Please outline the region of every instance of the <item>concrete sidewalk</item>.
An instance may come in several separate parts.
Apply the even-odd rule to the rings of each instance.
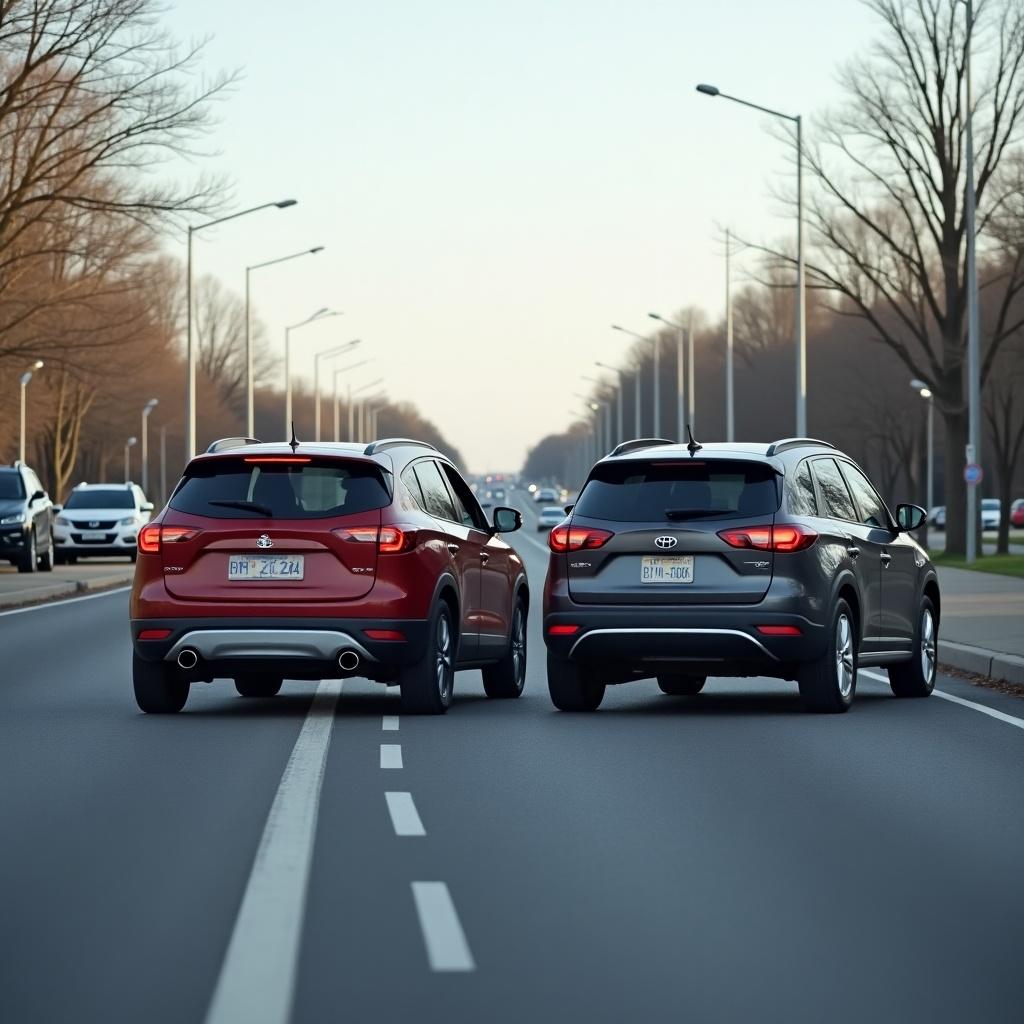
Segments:
[[[941,663],[954,668],[1024,685],[1024,579],[982,572],[939,566],[938,570],[942,599],[939,655]]]
[[[133,578],[135,565],[124,559],[83,561],[73,566],[56,566],[52,572],[20,573],[15,569],[0,568],[0,608],[11,608],[64,598],[130,584]]]

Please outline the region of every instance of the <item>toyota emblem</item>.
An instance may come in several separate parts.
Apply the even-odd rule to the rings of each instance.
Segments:
[[[666,550],[675,547],[677,543],[677,539],[672,536],[664,535],[656,538],[655,540],[655,544],[659,549]]]
[[[256,543],[259,548],[264,549],[270,548],[274,545],[271,539],[267,534],[261,534],[257,540]]]

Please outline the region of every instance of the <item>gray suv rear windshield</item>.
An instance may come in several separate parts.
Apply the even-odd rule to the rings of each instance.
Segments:
[[[597,466],[579,498],[573,512],[584,517],[623,522],[661,522],[675,520],[771,515],[779,508],[780,496],[776,473],[765,464],[734,461],[703,462],[697,461],[639,463],[635,461]]]
[[[380,470],[371,465],[330,460],[293,463],[248,462],[241,459],[204,461],[192,467],[168,501],[171,509],[207,517],[230,519],[277,518],[286,519],[313,519],[345,516],[382,508],[390,503],[390,495]]]

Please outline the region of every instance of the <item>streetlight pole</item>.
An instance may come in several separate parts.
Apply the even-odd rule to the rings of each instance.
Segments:
[[[720,97],[787,121],[795,125],[797,170],[797,294],[795,324],[796,370],[796,436],[807,436],[806,412],[806,309],[803,213],[802,130],[802,116],[788,114],[721,92],[716,86],[700,83],[696,88],[698,92],[711,97]]]
[[[354,436],[353,409],[353,396],[357,395],[381,384],[384,382],[384,377],[379,378],[364,384],[354,390],[350,388],[348,393],[349,435],[348,441],[356,440],[362,443],[364,435],[363,408],[363,401],[360,399],[360,404],[358,428],[358,438]]]
[[[142,411],[141,420],[141,435],[142,439],[141,458],[142,464],[141,468],[142,490],[149,499],[148,484],[148,419],[153,410],[159,403],[159,399],[153,398],[147,402]]]
[[[692,313],[688,327],[655,313],[651,312],[647,316],[677,330],[677,438],[682,439],[684,435],[686,422],[693,423],[695,382],[694,375]],[[684,419],[684,395],[685,391],[684,370],[684,339],[688,350],[688,364],[685,375],[689,380],[689,420]]]
[[[320,382],[320,360],[331,358],[351,350],[360,344],[360,338],[314,355],[314,360],[315,439],[318,443],[321,439],[321,405]]]
[[[925,381],[914,379],[909,384],[920,396],[928,402],[927,416],[926,453],[927,462],[926,473],[927,481],[926,485],[927,509],[930,517],[934,502],[934,393]]]
[[[137,438],[134,436],[128,438],[124,446],[124,483],[130,483],[130,450],[137,442]]]
[[[731,289],[731,231],[727,228],[725,233],[726,241],[726,253],[725,258],[726,270],[726,442],[733,442],[735,429],[734,404],[734,366],[733,362],[734,348],[733,323],[733,313]]]
[[[358,361],[359,362],[335,369],[333,379],[333,422],[334,438],[335,442],[340,442],[339,402],[338,379],[340,375],[354,369],[364,365],[372,361],[372,357]],[[350,435],[347,440],[352,440]]]
[[[23,464],[26,459],[26,389],[33,376],[33,372],[43,368],[44,364],[43,360],[36,360],[31,369],[23,373],[20,379],[20,423],[19,446],[19,459]]]
[[[247,436],[253,437],[255,432],[254,423],[254,382],[250,278],[252,271],[323,251],[324,246],[317,246],[313,248],[245,267],[245,333],[247,396]]]
[[[167,498],[166,469],[166,425],[161,425],[160,430],[160,489],[161,505],[166,504]]]
[[[193,267],[192,244],[194,234],[207,228],[272,207],[281,209],[296,205],[297,199],[288,199],[267,203],[196,225],[187,227],[186,315],[187,325],[186,360],[186,403],[185,418],[186,440],[186,458],[190,459],[196,452],[196,407],[195,402],[196,380],[196,355],[193,337]]]
[[[639,438],[642,430],[640,409],[641,395],[640,367],[638,365],[635,386],[635,437]],[[657,378],[658,358],[657,353],[658,347],[658,339],[654,338],[655,353],[654,370],[655,375],[654,388],[654,417],[653,434],[658,435],[659,420],[658,389]],[[651,342],[652,339],[645,336],[613,324],[612,329],[646,342]]]
[[[285,382],[285,437],[291,437],[292,411],[292,387],[290,361],[290,337],[292,331],[314,322],[334,316],[343,315],[340,311],[331,311],[326,306],[319,310],[304,320],[286,327],[285,332],[285,366],[284,370]]]
[[[596,360],[595,365],[600,368],[609,370],[617,374],[618,381],[616,394],[617,398],[616,403],[616,425],[615,444],[621,443],[625,440],[623,430],[623,399],[624,377],[622,369],[611,366]]]

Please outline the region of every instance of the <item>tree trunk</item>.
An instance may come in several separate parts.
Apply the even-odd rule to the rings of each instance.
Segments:
[[[951,409],[941,408],[945,440],[944,451],[946,524],[945,537],[947,554],[964,556],[966,552],[966,487],[963,482],[964,454],[967,436],[967,423],[966,410],[962,406]]]
[[[998,532],[996,554],[1004,555],[1009,553],[1010,513],[1012,498],[1013,467],[1007,467],[999,465],[998,493],[1001,511]]]

